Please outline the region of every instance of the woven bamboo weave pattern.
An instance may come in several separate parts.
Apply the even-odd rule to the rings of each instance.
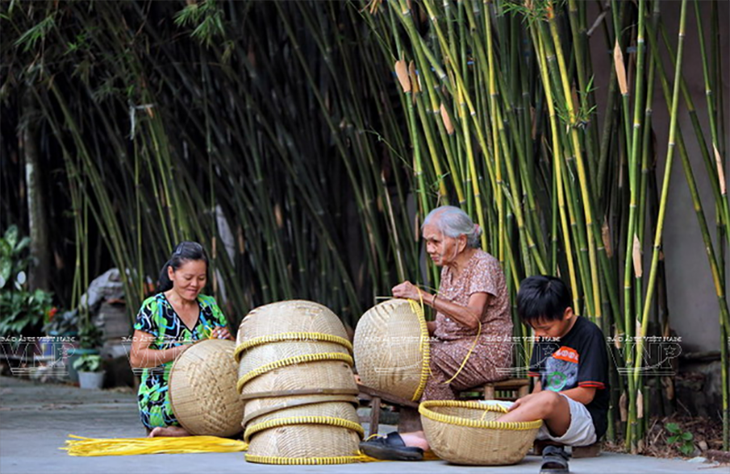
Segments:
[[[347,340],[348,336],[342,323],[336,314],[323,305],[309,301],[299,300],[292,300],[268,304],[252,310],[241,322],[237,336],[236,344],[240,345],[252,339],[284,333],[314,333],[327,334]]]
[[[241,377],[248,373],[253,371],[260,367],[268,366],[284,360],[317,354],[332,354],[337,353],[350,357],[350,351],[345,347],[339,344],[331,342],[309,341],[285,341],[283,342],[274,342],[253,347],[243,352],[239,364],[239,376]]]
[[[285,368],[290,366],[304,364],[308,362],[337,361],[341,361],[345,363],[348,368],[353,364],[353,360],[349,355],[340,353],[318,353],[292,357],[261,366],[248,372],[239,379],[236,388],[240,393],[246,384],[251,380],[259,376],[277,369]],[[351,369],[349,374],[352,374]],[[354,376],[353,381],[354,384]]]
[[[231,436],[241,431],[240,421],[243,415],[243,403],[240,399],[236,390],[237,371],[233,353],[235,345],[232,341],[211,339],[196,343],[180,355],[171,368],[169,387],[170,400],[174,414],[182,426],[193,435]]]
[[[242,425],[245,427],[251,419],[262,417],[274,412],[285,412],[292,408],[307,407],[307,414],[312,414],[310,407],[328,402],[343,402],[349,404],[354,408],[358,406],[358,401],[357,397],[350,395],[298,395],[296,396],[264,398],[259,398],[253,399],[245,405],[244,414]]]
[[[254,347],[275,342],[291,341],[308,342],[316,341],[323,342],[329,342],[338,344],[346,348],[351,354],[353,349],[352,344],[349,340],[329,334],[306,332],[292,332],[290,333],[281,333],[258,337],[253,339],[249,339],[237,346],[234,355],[236,361],[240,361],[243,352]]]
[[[367,311],[361,318],[356,328],[353,346],[358,373],[364,385],[411,400],[418,400],[422,393],[428,374],[428,331],[422,314],[414,302],[402,299],[393,299],[379,304]]]
[[[515,423],[507,423],[495,421],[506,411],[503,407],[476,402],[442,401],[433,400],[421,403],[419,409],[425,435],[434,453],[440,458],[456,464],[481,465],[504,465],[517,463],[522,460],[532,445],[543,421]]]
[[[354,456],[358,454],[359,443],[361,438],[358,432],[342,427],[323,424],[297,424],[275,427],[261,431],[252,436],[247,454],[254,456],[285,458],[310,458],[333,457]]]

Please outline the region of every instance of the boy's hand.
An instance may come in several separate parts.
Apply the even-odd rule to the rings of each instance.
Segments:
[[[510,412],[514,410],[536,395],[534,392],[523,397],[518,399],[508,408],[508,412]]]

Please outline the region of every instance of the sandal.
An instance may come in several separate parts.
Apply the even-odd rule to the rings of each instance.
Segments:
[[[561,446],[546,446],[543,451],[543,462],[541,467],[540,474],[569,474],[568,459],[568,455]]]
[[[359,446],[362,452],[371,457],[382,460],[405,461],[417,461],[422,460],[424,456],[424,452],[421,448],[406,446],[401,436],[396,432],[392,432],[384,437],[379,437],[366,441],[361,442]]]

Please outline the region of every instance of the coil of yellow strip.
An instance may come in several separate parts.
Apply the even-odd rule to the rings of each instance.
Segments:
[[[154,454],[210,453],[211,452],[237,452],[246,450],[247,444],[242,441],[210,436],[194,436],[175,438],[166,437],[144,438],[88,438],[69,434],[69,438],[74,438],[66,441],[66,446],[58,449],[67,451],[70,456],[81,456],[85,457],[127,455]]]
[[[332,342],[346,347],[351,354],[353,350],[352,343],[348,340],[341,337],[330,334],[314,332],[287,332],[283,333],[261,336],[246,341],[237,346],[233,354],[237,362],[240,361],[241,353],[246,350],[259,345],[275,342],[292,341],[309,341],[314,340],[324,342]]]
[[[287,366],[310,362],[327,360],[342,361],[351,366],[353,365],[353,360],[351,356],[340,353],[319,353],[315,354],[309,354],[291,357],[270,363],[257,368],[249,372],[239,379],[237,383],[237,389],[240,394],[244,385],[252,379],[258,376],[273,370]]]

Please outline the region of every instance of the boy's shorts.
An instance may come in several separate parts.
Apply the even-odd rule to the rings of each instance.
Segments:
[[[590,414],[585,405],[572,399],[564,394],[560,393],[569,403],[571,419],[569,427],[565,434],[559,437],[552,435],[544,422],[537,434],[537,440],[551,440],[569,446],[587,446],[595,443],[596,439],[595,428]]]

